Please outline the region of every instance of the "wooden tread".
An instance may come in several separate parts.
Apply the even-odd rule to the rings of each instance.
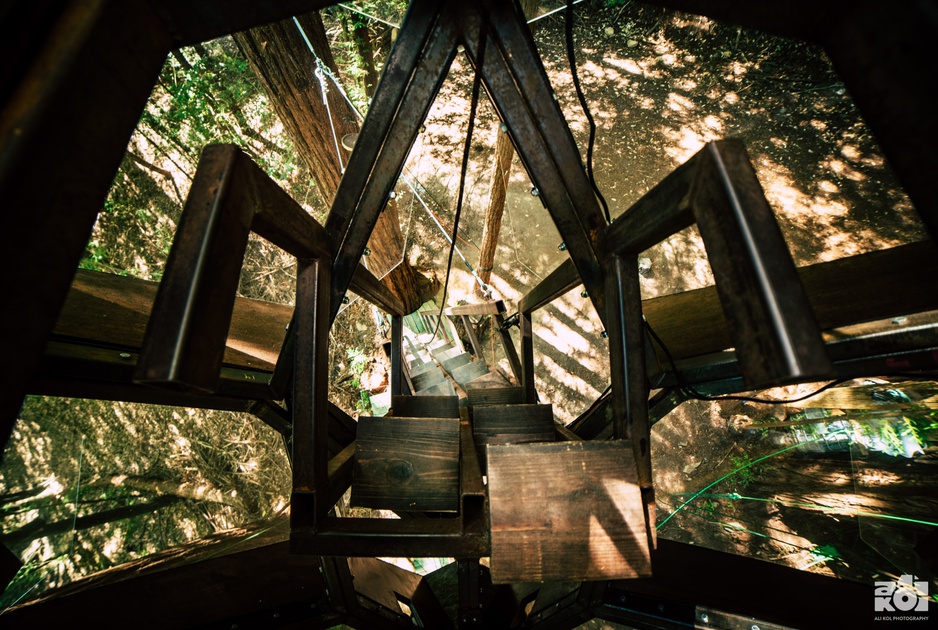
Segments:
[[[459,418],[458,397],[452,396],[392,396],[392,412],[395,417],[434,417]]]
[[[486,386],[480,387],[467,384],[466,390],[469,406],[497,404],[519,404],[525,402],[525,395],[524,388],[520,387],[492,387]]]
[[[472,362],[472,357],[470,354],[463,352],[445,360],[442,363],[443,367],[447,372],[452,373],[454,369]]]
[[[456,382],[462,386],[464,386],[469,382],[489,372],[487,365],[481,361],[474,361],[458,367],[451,371],[451,375]]]
[[[598,442],[594,441],[489,446],[487,450],[488,483],[491,521],[491,571],[494,582],[572,582],[642,577],[651,575],[650,553],[643,506],[631,444],[626,441]]]
[[[456,511],[459,507],[459,475],[460,421],[455,418],[388,418],[363,416],[359,417],[351,498],[352,506],[399,511]]]
[[[550,442],[555,440],[554,422],[552,404],[515,404],[513,405],[484,405],[473,408],[473,429],[475,441],[478,446],[494,444],[515,444],[535,442]]]

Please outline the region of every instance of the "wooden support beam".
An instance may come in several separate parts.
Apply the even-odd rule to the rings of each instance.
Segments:
[[[8,359],[0,369],[0,442],[5,444],[20,407],[28,383],[36,371],[97,216],[145,103],[171,46],[171,38],[150,5],[139,0],[100,2],[85,0],[68,3],[54,19],[42,18],[48,37],[19,47],[15,85],[5,85],[0,110],[0,221],[10,237],[6,252],[10,259],[23,263],[16,273],[5,273],[0,281],[4,307],[0,313],[0,343]]]
[[[440,16],[441,0],[416,0],[405,18],[400,37],[392,49],[348,165],[337,190],[326,224],[326,229],[332,237],[333,271],[334,276],[332,310],[334,318],[375,225],[402,170],[403,164],[436,93],[443,82],[456,52],[457,28],[452,19]]]
[[[612,256],[607,265],[607,302],[608,306],[610,371],[614,414],[613,438],[631,440],[645,514],[646,531],[650,546],[654,547],[656,536],[656,507],[652,474],[650,425],[648,404],[649,386],[646,375],[645,347],[646,335],[642,314],[641,293],[637,255],[626,257]]]
[[[932,240],[799,268],[798,272],[821,330],[827,330],[851,324],[938,309],[938,247]],[[665,343],[676,360],[716,352],[733,346],[732,331],[723,313],[715,287],[711,286],[643,301],[643,311],[649,323]],[[857,299],[869,293],[870,287],[876,287],[875,299]]]
[[[143,342],[136,380],[155,385],[199,391],[215,391],[249,234],[252,230],[299,259],[329,259],[328,239],[322,227],[310,216],[235,145],[209,145],[203,151],[156,297]]]
[[[488,42],[481,68],[484,83],[500,116],[506,123],[517,150],[567,247],[601,320],[605,318],[603,270],[601,263],[604,257],[601,235],[607,225],[586,174],[577,147],[556,100],[526,23],[515,3],[490,2],[476,4],[477,17],[466,21],[468,25],[466,36],[467,51],[475,63],[479,59],[480,37],[477,24],[488,21]]]

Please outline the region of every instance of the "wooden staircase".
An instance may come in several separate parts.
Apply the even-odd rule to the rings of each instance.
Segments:
[[[630,443],[623,440],[595,444],[577,440],[555,424],[552,404],[526,403],[523,389],[462,348],[458,338],[435,340],[424,346],[407,335],[402,364],[408,366],[413,395],[394,396],[389,414],[384,418],[364,417],[359,419],[351,498],[353,506],[392,510],[404,517],[459,512],[460,468],[468,465],[465,460],[478,461],[486,487],[486,504],[491,540],[491,578],[495,583],[614,579],[650,575],[650,547],[642,497]],[[460,432],[470,432],[472,453],[460,451]]]

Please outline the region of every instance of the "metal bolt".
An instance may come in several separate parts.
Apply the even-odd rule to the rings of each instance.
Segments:
[[[604,339],[608,337],[608,335],[607,331],[603,330],[601,333],[601,338],[605,338]]]
[[[426,127],[423,125],[421,125],[419,129],[419,133],[423,133],[426,131]]]
[[[367,247],[365,247],[363,253],[364,256],[368,256],[371,254],[371,250]]]
[[[702,613],[700,616],[700,620],[704,623],[708,623],[709,622],[709,618],[707,614],[706,613]]]
[[[347,305],[348,304],[350,300],[349,300],[348,296],[344,296],[342,300],[342,303]]]
[[[566,251],[567,248],[564,242],[562,242],[558,247],[559,251]]]
[[[536,197],[539,196],[539,190],[536,186],[531,188],[531,195]]]
[[[754,624],[751,626],[751,630],[760,630],[759,626]]]
[[[120,358],[125,360],[131,358],[131,354],[130,353],[122,352],[118,354]]]
[[[891,321],[891,323],[898,325],[903,325],[907,323],[908,321],[907,317],[901,316],[897,316],[899,317],[894,317]]]
[[[396,198],[396,192],[392,190],[389,194],[389,198],[392,199],[392,200]]]
[[[274,620],[275,619],[278,619],[280,617],[280,613],[279,612],[275,612],[273,615]]]
[[[580,294],[581,297],[586,298],[588,297],[588,291],[584,290],[583,289]]]
[[[502,133],[507,133],[508,129],[506,123],[502,122],[499,128]]]

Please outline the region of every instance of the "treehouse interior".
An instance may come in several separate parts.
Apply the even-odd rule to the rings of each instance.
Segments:
[[[930,240],[802,268],[795,266],[742,143],[730,139],[711,142],[612,221],[603,211],[517,2],[490,0],[412,0],[324,225],[313,219],[236,146],[215,144],[203,151],[161,284],[76,270],[119,162],[168,52],[175,49],[328,6],[328,0],[36,0],[4,7],[0,187],[9,260],[22,261],[2,281],[3,381],[0,424],[6,442],[27,394],[126,401],[250,412],[283,434],[291,455],[293,483],[289,530],[262,528],[221,552],[208,539],[185,564],[159,554],[78,582],[3,614],[3,627],[48,627],[69,619],[116,627],[479,627],[572,628],[596,618],[637,628],[864,627],[871,624],[873,587],[658,538],[650,427],[695,392],[712,396],[796,383],[890,375],[933,380],[938,362],[938,157],[938,135],[930,89],[938,80],[930,44],[938,34],[938,9],[932,1],[650,0],[652,4],[821,44],[837,69],[925,226]],[[421,322],[442,332],[423,350],[403,334],[406,311],[401,299],[359,261],[451,62],[464,53],[495,108],[561,236],[569,258],[518,303],[516,319],[493,301],[418,313]],[[536,392],[532,338],[533,313],[581,283],[609,338],[610,393],[572,424],[560,427]],[[329,331],[349,290],[376,305],[390,317],[390,416],[355,421],[328,400]],[[692,223],[701,231],[716,285],[643,303],[639,283],[639,254]],[[295,310],[236,297],[240,268],[251,231],[297,257]],[[475,340],[463,351],[450,322],[488,316],[497,322],[512,373],[504,378],[485,365]],[[455,557],[434,575],[418,576],[377,557]],[[333,507],[350,487],[355,504],[398,512],[397,519],[339,517]],[[4,586],[20,565],[11,557],[4,563]],[[520,347],[516,346],[505,319],[519,323]],[[268,361],[243,349],[266,348]],[[673,353],[659,353],[658,335]]]

